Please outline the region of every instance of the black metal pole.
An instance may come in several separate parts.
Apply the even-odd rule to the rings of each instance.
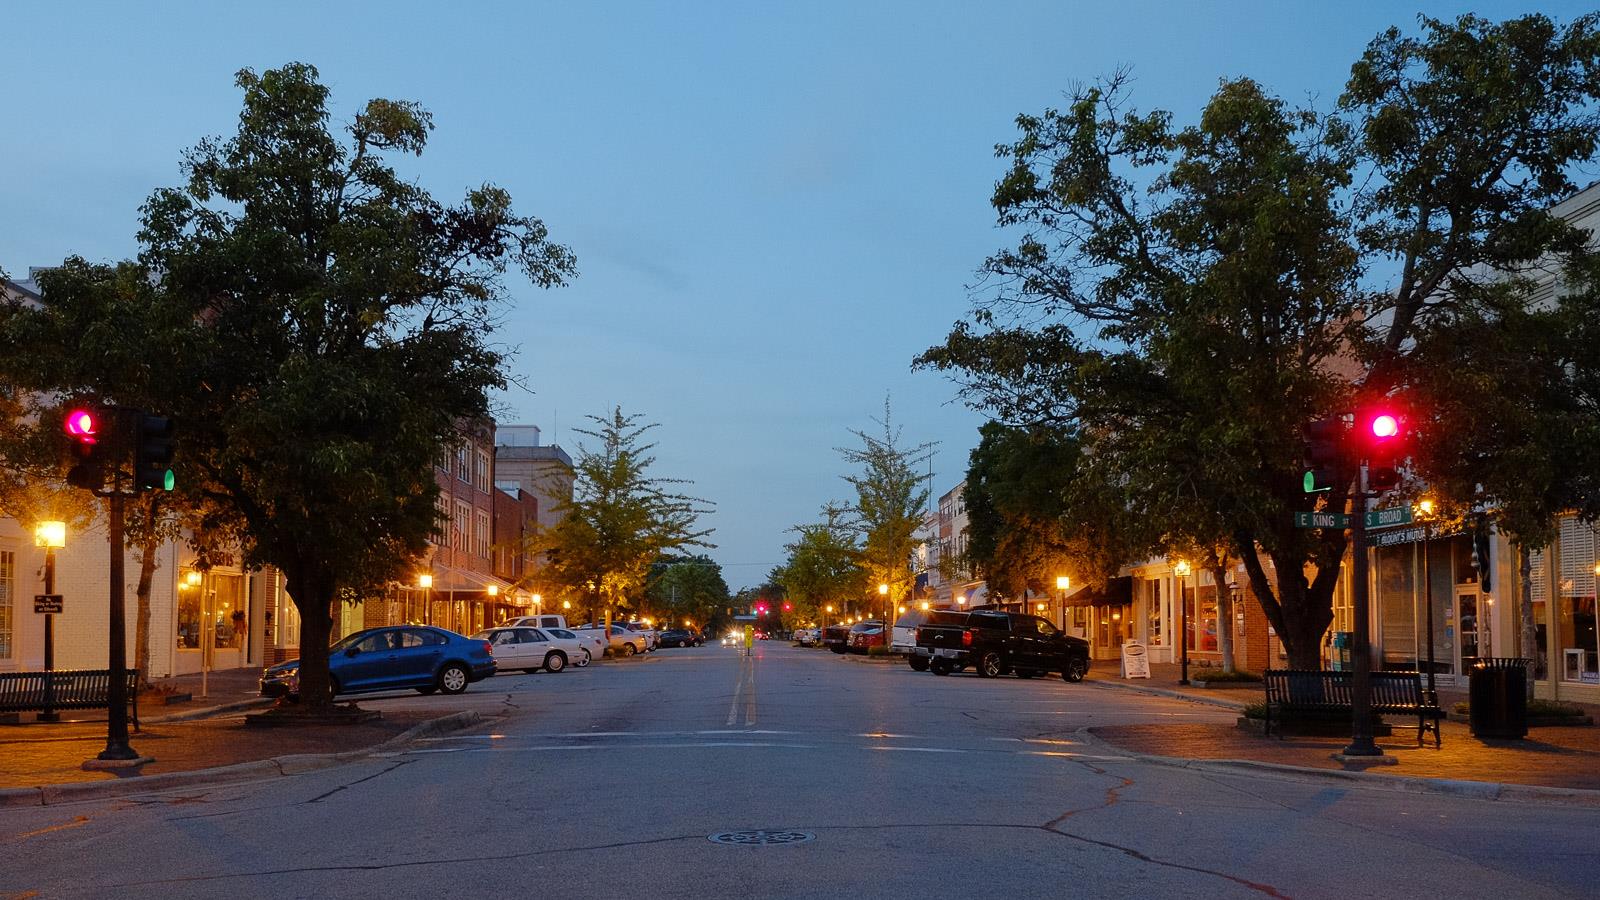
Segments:
[[[46,612],[44,624],[44,664],[45,676],[44,709],[37,715],[37,720],[43,722],[58,722],[60,717],[55,708],[54,653],[53,615]],[[44,590],[45,595],[55,595],[55,551],[53,547],[45,547]]]
[[[124,496],[114,478],[109,498],[110,588],[109,595],[109,631],[108,640],[110,680],[108,695],[108,730],[106,747],[97,757],[101,760],[136,760],[140,756],[129,744],[125,633],[124,542]]]
[[[1189,622],[1186,590],[1183,576],[1179,576],[1178,585],[1178,590],[1181,608],[1180,652],[1181,660],[1181,670],[1180,685],[1189,685],[1188,666]]]
[[[1427,689],[1431,700],[1436,703],[1434,627],[1433,610],[1431,595],[1431,560],[1430,553],[1431,531],[1431,520],[1424,521],[1424,541],[1423,545],[1426,617],[1426,636],[1428,664],[1427,675]]]
[[[1352,741],[1343,751],[1344,756],[1379,756],[1383,753],[1376,745],[1374,739],[1370,697],[1371,656],[1370,651],[1368,578],[1369,566],[1367,555],[1365,515],[1367,510],[1367,467],[1364,462],[1359,469],[1355,499],[1350,524],[1353,559],[1352,572],[1353,628],[1352,727]]]

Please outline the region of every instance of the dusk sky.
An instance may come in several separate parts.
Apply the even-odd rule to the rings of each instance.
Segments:
[[[241,100],[232,73],[304,60],[318,67],[342,118],[374,96],[416,100],[433,112],[436,127],[425,155],[399,164],[445,201],[486,180],[501,185],[577,254],[581,275],[567,288],[543,292],[512,278],[503,340],[519,348],[512,371],[526,386],[500,396],[502,424],[531,423],[575,455],[583,418],[618,405],[660,423],[657,474],[693,479],[694,492],[716,503],[714,551],[732,588],[758,583],[781,558],[787,527],[814,519],[822,502],[848,496],[836,447],[854,442],[849,429],[870,428],[888,393],[907,442],[936,441],[935,495],[959,482],[982,416],[955,404],[952,384],[909,363],[966,312],[975,267],[1005,242],[987,200],[1003,168],[991,148],[1014,137],[1014,116],[1062,104],[1064,90],[1123,66],[1132,67],[1136,105],[1169,108],[1186,124],[1222,77],[1251,75],[1285,98],[1331,105],[1364,44],[1391,23],[1414,31],[1416,9],[1449,18],[1467,9],[1499,19],[1537,8],[1566,21],[1587,10],[1579,4],[1211,3],[855,3],[177,4],[10,3],[0,16],[7,47],[0,60],[0,266],[16,275],[74,254],[106,262],[134,254],[137,208],[154,187],[178,184],[179,153],[202,137],[232,133]]]

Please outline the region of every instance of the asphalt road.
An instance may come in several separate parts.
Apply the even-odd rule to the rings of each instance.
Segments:
[[[396,755],[301,776],[54,807],[0,810],[0,896],[253,897],[1120,897],[1594,896],[1600,889],[1600,810],[1429,796],[1290,779],[1210,774],[1132,761],[1081,732],[1085,726],[1118,722],[1221,721],[1231,715],[1220,709],[1049,679],[941,677],[777,644],[762,644],[748,660],[721,646],[672,651],[555,674],[502,676],[475,686],[467,696],[483,712],[506,713],[492,728],[429,741]],[[718,844],[709,835],[764,830],[768,844]],[[454,702],[411,695],[362,701],[374,707]]]

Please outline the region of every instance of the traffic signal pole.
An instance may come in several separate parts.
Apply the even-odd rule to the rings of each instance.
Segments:
[[[1346,757],[1374,757],[1383,755],[1381,749],[1376,746],[1371,711],[1371,665],[1369,615],[1369,567],[1366,536],[1366,516],[1368,504],[1367,464],[1363,461],[1359,466],[1350,528],[1352,553],[1353,665],[1351,705],[1352,709],[1352,742],[1342,751]]]
[[[128,730],[128,704],[126,666],[124,539],[125,496],[121,490],[120,477],[113,476],[112,488],[109,494],[110,591],[109,596],[109,658],[110,680],[108,695],[108,731],[106,748],[96,757],[103,761],[124,761],[140,759],[140,755],[130,746]]]

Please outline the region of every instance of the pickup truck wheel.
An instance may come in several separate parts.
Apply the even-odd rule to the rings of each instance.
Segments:
[[[977,661],[976,672],[980,677],[991,678],[997,677],[1004,671],[1004,665],[1000,653],[993,651],[989,651],[982,654]]]
[[[935,659],[930,662],[929,667],[933,674],[940,676],[948,676],[951,672],[951,665],[946,661],[942,659]]]
[[[1085,676],[1088,668],[1087,661],[1080,658],[1073,658],[1068,661],[1062,674],[1063,680],[1069,683],[1081,682]]]
[[[918,672],[923,672],[928,671],[930,667],[930,663],[927,658],[914,655],[908,658],[908,662],[911,669]]]

